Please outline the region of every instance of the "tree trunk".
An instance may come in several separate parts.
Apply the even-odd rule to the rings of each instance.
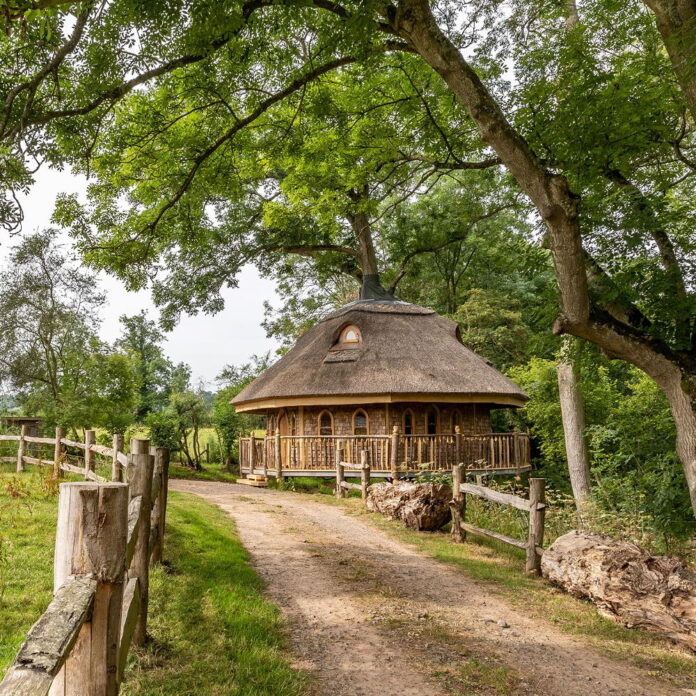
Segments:
[[[696,0],[645,0],[645,4],[651,9],[655,16],[657,28],[661,35],[675,72],[692,118],[696,121]]]
[[[541,568],[544,577],[561,586],[572,595],[592,600],[602,615],[629,627],[640,627],[663,635],[696,651],[696,575],[679,559],[653,555],[630,543],[616,540],[604,535],[585,532],[570,532],[557,539],[542,555]]]
[[[573,338],[565,335],[562,339],[561,353],[557,366],[557,373],[559,389],[559,395],[569,475],[573,494],[578,510],[582,510],[583,500],[591,495],[589,457],[584,433],[585,427],[585,418],[582,394],[578,380],[572,348]]]
[[[349,214],[347,217],[354,231],[358,244],[358,251],[362,281],[360,299],[391,300],[395,299],[391,292],[386,291],[381,283],[370,221],[368,215],[363,211],[359,210]],[[351,190],[349,196],[357,205],[369,199],[369,193],[365,187],[362,191]]]
[[[597,306],[590,303],[588,277],[603,271],[589,259],[583,247],[578,215],[579,199],[570,189],[566,177],[546,170],[522,136],[509,122],[496,101],[456,47],[441,30],[432,13],[429,0],[400,0],[396,10],[387,10],[385,16],[394,32],[403,38],[444,80],[475,122],[484,141],[489,144],[535,206],[548,231],[547,239],[552,255],[560,297],[560,314],[554,327],[556,333],[568,333],[592,342],[611,357],[626,360],[651,376],[667,396],[677,426],[677,451],[682,462],[695,514],[696,506],[696,359],[685,353],[679,353],[634,322],[628,323],[629,318],[641,312],[631,304],[626,311],[617,311],[615,298],[596,300]]]

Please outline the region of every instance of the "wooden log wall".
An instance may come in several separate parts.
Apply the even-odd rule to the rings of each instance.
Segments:
[[[143,644],[147,628],[147,598],[150,566],[161,558],[166,515],[169,451],[159,447],[151,454],[148,440],[132,440],[130,462],[117,447],[91,449],[89,444],[77,443],[90,452],[111,456],[130,483],[95,481],[60,483],[54,567],[54,597],[48,608],[30,631],[0,685],[1,696],[118,696],[130,643]],[[54,439],[33,438],[36,443],[55,445],[54,460],[62,470],[62,446],[77,444],[65,440],[59,428]]]

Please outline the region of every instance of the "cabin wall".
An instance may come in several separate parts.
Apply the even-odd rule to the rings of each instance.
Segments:
[[[456,411],[459,415],[459,423],[462,434],[483,434],[491,432],[490,404],[459,404],[394,403],[390,404],[370,404],[362,406],[333,406],[290,408],[285,412],[289,415],[295,413],[296,434],[300,435],[315,436],[319,434],[319,415],[326,410],[333,416],[333,435],[353,435],[353,416],[358,409],[364,410],[368,418],[368,434],[373,435],[389,434],[395,425],[404,433],[404,414],[409,408],[413,414],[414,434],[425,434],[427,430],[427,412],[433,406],[438,414],[438,433],[446,434],[454,432],[452,417]],[[269,433],[273,431],[276,412],[268,412]]]

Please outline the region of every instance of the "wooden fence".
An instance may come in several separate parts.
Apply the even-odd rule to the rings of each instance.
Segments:
[[[453,499],[451,504],[452,518],[452,538],[459,543],[465,540],[467,532],[491,538],[526,551],[526,571],[539,573],[543,547],[545,512],[545,479],[537,478],[530,478],[530,499],[494,490],[490,488],[464,482],[465,469],[463,464],[453,467]],[[527,512],[529,516],[528,538],[524,540],[515,539],[491,530],[479,528],[466,522],[466,494],[471,495],[499,504],[507,505]]]
[[[85,467],[76,471],[91,480],[60,484],[54,565],[54,596],[46,611],[31,629],[0,686],[0,696],[104,696],[118,695],[130,644],[143,645],[146,636],[150,566],[161,560],[166,515],[169,451],[165,448],[150,448],[148,440],[132,440],[130,455],[122,453],[122,437],[111,449],[96,445],[88,434],[85,444],[66,440],[58,428],[55,438],[31,438],[20,435],[17,464],[20,471],[26,463],[49,465],[58,470],[75,471],[63,464],[60,450],[64,446],[81,448],[85,454]],[[93,453],[112,457],[114,482],[108,482],[94,473]],[[55,446],[54,459],[50,461],[24,455],[22,442]],[[125,470],[127,484],[119,480]],[[2,436],[13,440],[17,436]]]
[[[346,490],[360,490],[363,502],[366,503],[371,473],[371,468],[368,462],[368,450],[363,450],[360,454],[361,464],[357,465],[344,461],[345,450],[339,449],[337,453],[336,472],[336,496],[339,498],[345,498]],[[361,484],[350,483],[345,480],[345,476],[346,470],[357,470],[360,472]]]

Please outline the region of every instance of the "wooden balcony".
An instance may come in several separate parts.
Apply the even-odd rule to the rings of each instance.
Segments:
[[[273,435],[262,438],[240,438],[239,447],[241,473],[263,473],[273,476],[333,476],[335,472],[337,453],[341,452],[342,461],[359,465],[362,450],[367,450],[372,476],[391,476],[395,468],[400,475],[426,471],[450,471],[456,463],[464,463],[471,472],[515,473],[527,470],[531,468],[529,437],[526,433],[491,433],[483,435],[445,434],[435,435],[304,436],[287,436]]]

